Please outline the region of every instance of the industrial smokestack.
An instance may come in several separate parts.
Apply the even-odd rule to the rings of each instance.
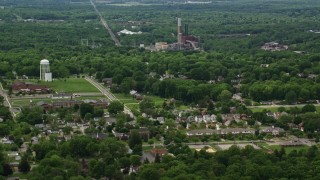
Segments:
[[[181,44],[181,34],[182,36],[181,31],[181,19],[182,18],[178,17],[178,27],[177,34],[178,40],[178,44]]]
[[[182,18],[178,17],[178,34],[181,33],[181,19]]]

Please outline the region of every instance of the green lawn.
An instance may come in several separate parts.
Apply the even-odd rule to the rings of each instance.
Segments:
[[[135,110],[139,111],[139,104],[124,104],[131,110]]]
[[[36,103],[42,101],[47,102],[51,102],[51,99],[47,98],[43,99],[25,99],[13,100],[12,102],[12,106],[17,107],[21,107],[30,105],[31,101],[29,100],[32,100],[32,103]]]
[[[122,103],[126,104],[131,103],[139,103],[139,101],[135,99],[130,95],[126,95],[121,93],[113,93],[115,97],[116,96]]]
[[[156,106],[160,106],[161,107],[165,99],[157,96],[146,96],[146,97],[150,98],[154,101]]]
[[[45,85],[53,89],[54,91],[59,92],[77,93],[84,92],[100,92],[100,91],[83,78],[67,78],[65,79],[55,80],[52,82],[46,82],[40,81],[42,82],[35,81],[33,81],[42,85]],[[28,81],[30,81],[29,79]]]
[[[130,109],[132,109],[139,110],[139,106],[138,103],[141,102],[135,99],[130,95],[129,94],[127,95],[120,93],[114,93],[115,96]],[[161,107],[164,100],[163,98],[156,96],[147,95],[146,97],[152,99],[155,103],[156,106],[160,106]]]
[[[188,106],[182,105],[176,109],[181,110],[188,110],[190,108]]]

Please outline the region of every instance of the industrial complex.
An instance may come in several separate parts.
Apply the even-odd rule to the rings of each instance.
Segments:
[[[157,42],[155,45],[155,50],[159,51],[164,50],[173,50],[177,51],[182,50],[200,50],[200,37],[192,35],[189,35],[189,29],[188,24],[185,24],[184,27],[184,31],[183,33],[182,28],[181,17],[178,17],[177,36],[177,42],[170,44],[169,44],[165,42]]]

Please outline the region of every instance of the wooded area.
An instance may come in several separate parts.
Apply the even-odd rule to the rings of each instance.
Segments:
[[[29,179],[71,179],[76,180],[96,178],[123,179],[259,179],[319,179],[319,145],[320,115],[317,104],[320,98],[320,48],[319,44],[320,28],[320,2],[316,0],[291,0],[267,1],[245,0],[213,1],[209,3],[177,1],[135,0],[93,1],[115,34],[124,29],[143,33],[131,35],[117,35],[123,47],[116,47],[92,6],[89,0],[0,0],[0,81],[11,98],[24,98],[28,107],[18,107],[22,110],[15,118],[6,103],[6,96],[0,96],[0,135],[2,143],[0,147],[0,179],[11,175],[14,168]],[[39,77],[39,63],[41,59],[48,59],[56,88],[67,86],[71,78],[80,85],[85,81],[90,92],[100,92],[82,77],[95,79],[116,95],[125,98],[126,103],[117,100],[108,102],[108,108],[95,107],[91,104],[82,102],[69,107],[48,108],[46,103],[56,102],[45,96],[46,102],[32,102],[31,94],[12,92],[12,84],[15,80],[26,81],[26,77],[33,82],[47,85],[51,82],[36,82]],[[191,34],[200,37],[200,51],[149,51],[147,47],[158,42],[177,42],[177,17],[181,17],[188,26]],[[268,142],[287,135],[311,140],[309,144],[289,152],[284,148],[263,148],[259,143]],[[248,128],[252,133],[201,134],[189,136],[191,130],[207,130],[217,132],[222,129]],[[218,149],[222,139],[228,143],[247,141],[261,149],[257,150],[250,146],[241,149],[234,145],[228,150]],[[19,164],[12,164],[8,152],[20,150],[26,143],[25,152],[19,154]],[[189,147],[194,143],[206,144],[218,150],[215,154],[207,152],[208,148],[196,150]],[[255,111],[249,107],[260,105],[275,105],[276,112],[264,111]],[[278,50],[263,50],[262,46],[269,42],[289,47]],[[169,151],[164,154],[155,153],[153,161],[144,158],[145,152],[159,149]],[[121,112],[128,106],[132,108],[135,119]],[[240,117],[226,126],[228,115]],[[208,123],[197,119],[205,116],[215,119]],[[272,133],[259,133],[265,127],[271,127]],[[282,129],[283,133],[273,134],[274,127]],[[77,83],[73,83],[72,89],[77,88]],[[137,94],[132,95],[133,89]],[[236,94],[240,99],[234,98]]]

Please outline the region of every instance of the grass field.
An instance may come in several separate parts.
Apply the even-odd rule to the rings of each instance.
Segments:
[[[147,96],[147,97],[152,99],[155,103],[156,106],[160,106],[161,107],[165,99],[157,96]]]
[[[54,91],[59,92],[77,93],[84,92],[82,93],[89,92],[100,92],[100,91],[83,78],[66,78],[68,79],[55,80],[52,82],[44,82],[32,81],[43,85],[45,85],[53,89]],[[30,81],[29,79],[28,81]]]
[[[268,149],[266,150],[271,149],[269,145],[265,142],[260,142],[256,143],[259,147],[263,149]]]
[[[26,99],[13,100],[12,102],[12,106],[17,107],[21,107],[30,105],[31,101],[32,100],[32,103],[36,103],[41,101],[48,102],[48,103],[51,102],[51,99],[47,98],[44,99],[44,98],[40,99]]]
[[[257,143],[258,146],[265,150],[279,150],[277,151],[281,150],[281,146],[279,145],[269,145],[269,144],[265,142],[264,142]],[[295,150],[299,151],[302,150],[306,150],[310,147],[306,146],[295,146],[291,147],[284,147],[285,150],[288,155],[291,151]]]
[[[122,103],[126,104],[130,103],[128,104],[135,103],[139,103],[139,101],[135,99],[130,95],[127,95],[119,93],[113,93],[113,95],[117,97]]]
[[[139,104],[138,103],[136,104],[125,104],[128,108],[132,110],[136,110],[139,111]]]
[[[115,96],[130,109],[140,110],[139,109],[139,102],[141,102],[135,99],[130,95],[127,95],[119,93],[114,93]],[[164,100],[163,98],[156,96],[147,96],[145,97],[150,98],[155,102],[155,106],[161,107]]]
[[[181,110],[185,110],[189,109],[189,107],[184,105],[182,105],[176,109]]]

